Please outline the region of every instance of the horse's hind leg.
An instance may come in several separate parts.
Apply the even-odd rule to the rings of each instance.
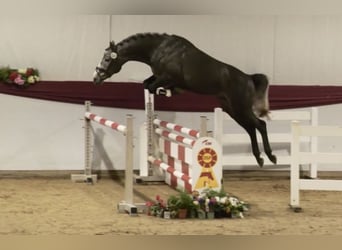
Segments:
[[[241,127],[243,127],[250,137],[252,150],[254,156],[259,166],[262,167],[264,163],[264,161],[262,157],[260,157],[260,152],[257,140],[256,133],[256,124],[258,120],[251,109],[248,111],[241,112],[241,108],[239,112],[233,112],[234,109],[232,103],[229,98],[228,98],[224,95],[221,96],[219,96],[219,100],[224,111],[230,115]],[[249,109],[245,107],[246,109],[247,110]]]
[[[260,152],[257,140],[256,131],[256,124],[258,120],[251,111],[250,115],[244,114],[246,115],[242,115],[235,117],[233,117],[236,122],[245,129],[249,136],[251,141],[251,145],[253,154],[259,166],[262,167],[264,163],[264,161],[262,157],[260,157]]]
[[[264,161],[262,157],[260,157],[260,152],[257,140],[256,133],[256,129],[253,124],[247,125],[240,124],[242,125],[242,126],[247,132],[250,138],[251,142],[252,150],[253,154],[256,159],[257,162],[260,167],[262,167],[264,163]]]
[[[276,156],[272,154],[272,150],[270,146],[267,133],[267,129],[266,122],[260,119],[256,119],[258,120],[257,128],[260,133],[262,137],[264,148],[266,155],[268,156],[269,160],[275,164],[276,164],[277,160]]]

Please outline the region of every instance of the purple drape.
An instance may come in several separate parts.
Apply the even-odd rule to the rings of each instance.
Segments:
[[[60,81],[43,81],[26,88],[22,88],[12,85],[0,83],[0,93],[11,95],[55,101],[70,103],[83,104],[85,100],[90,100],[94,105],[99,106],[134,109],[144,109],[144,93],[142,84],[138,83],[119,83],[107,82],[102,85],[96,86],[92,82]],[[293,108],[309,107],[342,103],[342,87],[338,86],[296,85],[271,85],[269,91],[269,98],[271,110]],[[207,112],[212,112],[214,107],[219,107],[218,103],[215,97],[206,95],[201,95],[187,92],[170,98],[162,96],[155,96],[155,107],[157,110],[170,111]]]

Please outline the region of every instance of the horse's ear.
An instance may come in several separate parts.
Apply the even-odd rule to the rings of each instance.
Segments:
[[[114,41],[110,41],[110,47],[113,51],[115,48],[115,42]]]

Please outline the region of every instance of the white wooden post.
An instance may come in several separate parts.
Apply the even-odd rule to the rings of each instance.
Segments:
[[[151,147],[149,139],[149,130],[148,132],[149,126],[151,121],[150,120],[151,113],[153,113],[154,107],[154,95],[150,94],[148,90],[145,89],[144,93],[145,115],[147,118],[140,128],[139,135],[140,142],[139,147],[139,176],[135,177],[137,182],[141,182],[141,178],[148,177],[150,174],[150,170],[151,166],[149,162],[148,161],[148,155]]]
[[[213,136],[219,144],[220,145],[222,145],[223,127],[223,123],[224,119],[223,116],[224,114],[221,108],[215,108],[214,111],[214,127]]]
[[[133,204],[133,116],[131,115],[126,115],[126,152],[125,173],[125,201],[130,204]]]
[[[145,208],[145,203],[135,204],[133,200],[133,185],[134,183],[133,164],[134,166],[133,155],[134,146],[133,141],[133,116],[129,114],[126,117],[126,130],[125,134],[126,140],[126,148],[125,171],[125,181],[124,200],[118,204],[118,212],[126,212],[132,216],[137,216],[139,211],[138,212],[138,208],[143,211]]]
[[[205,116],[200,116],[200,137],[204,137],[208,136],[207,129],[207,117]]]
[[[292,137],[291,142],[291,159],[290,176],[291,180],[290,181],[290,206],[295,209],[299,209],[299,157],[299,153],[300,141],[299,136],[300,130],[298,121],[293,121],[291,124]]]
[[[313,136],[311,137],[310,138],[310,152],[314,154],[318,152],[318,138],[317,136]],[[313,107],[312,109],[311,107],[311,125],[314,126],[318,126],[318,109],[317,107]],[[314,179],[317,178],[317,164],[316,162],[310,164],[309,173],[310,178]]]
[[[149,176],[149,172],[148,155],[148,151],[147,128],[147,124],[145,121],[140,127],[139,137],[140,141],[139,146],[139,177],[136,178],[142,177],[146,177]]]

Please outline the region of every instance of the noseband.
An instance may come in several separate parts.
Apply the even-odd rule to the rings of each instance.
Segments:
[[[98,75],[102,78],[105,78],[107,75],[108,74],[104,71],[106,70],[100,67],[96,67],[96,71]]]

